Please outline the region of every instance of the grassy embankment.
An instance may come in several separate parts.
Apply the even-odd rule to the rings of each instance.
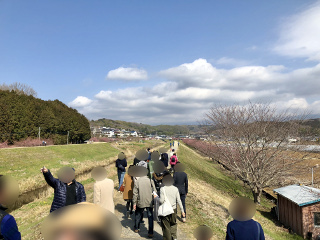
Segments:
[[[250,191],[244,187],[240,181],[235,180],[226,170],[222,169],[220,165],[214,163],[181,143],[178,153],[179,161],[183,162],[187,167],[186,172],[189,178],[189,193],[187,197],[187,216],[188,222],[185,224],[179,224],[179,228],[190,235],[198,225],[205,224],[212,228],[214,235],[214,239],[224,239],[227,223],[233,219],[228,212],[228,207],[233,198],[240,196],[245,196],[252,199],[252,195]],[[267,198],[262,197],[261,206],[258,206],[254,219],[261,223],[267,239],[272,239],[276,240],[285,239],[303,239],[297,235],[289,234],[287,230],[279,226],[271,220],[270,209],[274,206]]]
[[[111,144],[107,143],[80,145],[57,146],[29,148],[5,149],[0,150],[0,173],[13,176],[18,180],[23,192],[40,187],[46,184],[39,169],[44,165],[51,169],[55,176],[57,170],[64,166],[71,166],[75,168],[78,173],[86,172],[95,166],[102,165],[107,165],[113,162],[120,151],[124,151],[128,157],[128,162],[132,161],[131,154],[142,148],[151,147],[155,147],[163,144],[163,141],[147,141],[143,143],[132,142],[124,143],[115,143]],[[40,224],[44,218],[48,215],[53,198],[53,191],[50,187],[48,193],[30,203],[10,213],[16,218],[23,239],[28,240],[41,239],[40,234]],[[85,187],[86,192],[88,199],[92,199],[92,184],[93,180],[89,174],[84,174],[77,178]],[[116,170],[109,173],[110,178],[116,179]]]

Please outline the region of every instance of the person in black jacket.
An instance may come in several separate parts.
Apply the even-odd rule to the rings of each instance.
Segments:
[[[168,163],[169,159],[168,155],[165,151],[165,153],[161,153],[161,157],[160,161],[163,162],[164,166],[167,167],[168,167]]]
[[[118,155],[118,159],[116,161],[116,165],[118,177],[119,184],[118,191],[119,191],[121,186],[123,182],[124,177],[126,172],[127,162],[125,154],[122,152]]]
[[[59,174],[58,172],[59,179],[54,178],[49,169],[44,166],[41,170],[47,183],[54,189],[54,198],[51,206],[50,213],[62,207],[86,201],[86,196],[85,191],[83,185],[75,180],[75,171],[73,168],[67,167],[60,169]]]
[[[174,186],[176,186],[178,188],[180,196],[181,201],[183,205],[185,212],[186,214],[186,208],[185,203],[186,197],[188,193],[188,179],[187,175],[184,171],[184,165],[181,163],[177,163],[175,167],[175,171],[173,176],[174,180]],[[186,222],[186,218],[184,217],[182,217],[183,222]]]

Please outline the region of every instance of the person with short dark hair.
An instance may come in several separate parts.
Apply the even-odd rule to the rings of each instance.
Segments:
[[[175,165],[178,163],[178,159],[176,155],[176,153],[173,153],[172,157],[170,159],[170,164],[172,169],[174,169]]]
[[[124,177],[126,172],[126,169],[125,169],[127,166],[127,161],[123,152],[122,151],[119,155],[118,159],[116,161],[116,165],[118,177],[119,185],[118,190],[118,192],[123,182]],[[123,156],[120,156],[121,155]]]
[[[173,176],[174,180],[174,186],[176,186],[177,187],[179,191],[180,197],[185,213],[186,215],[186,205],[185,203],[186,197],[188,193],[188,178],[187,174],[183,171],[175,171]],[[186,222],[186,218],[184,217],[182,217],[183,222]]]
[[[163,162],[164,165],[167,169],[168,165],[169,158],[167,153],[161,153],[161,157],[160,161]]]
[[[147,151],[149,155],[147,160],[151,160],[151,153],[152,155],[151,150],[150,148],[147,148]]]
[[[54,198],[51,207],[50,212],[54,211],[65,206],[71,205],[86,201],[86,196],[85,191],[83,185],[75,180],[75,169],[66,167],[68,168],[61,169],[60,175],[59,179],[54,178],[50,170],[45,167],[44,166],[41,170],[48,185],[54,188]]]
[[[3,205],[5,201],[6,195],[6,184],[3,175],[0,175],[0,239],[9,240],[21,240],[21,235],[18,229],[18,227],[14,217],[6,212],[7,208],[6,209]]]

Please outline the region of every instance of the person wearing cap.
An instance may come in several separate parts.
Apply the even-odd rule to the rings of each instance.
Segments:
[[[18,227],[14,217],[6,212],[7,208],[2,205],[5,204],[5,200],[7,197],[7,189],[5,181],[3,175],[0,175],[0,239],[9,240],[21,240],[21,235],[18,229]]]
[[[62,207],[86,201],[86,196],[85,191],[83,185],[75,180],[75,169],[67,167],[60,170],[60,174],[59,179],[54,178],[50,170],[45,167],[42,167],[41,171],[48,185],[54,188],[54,198],[51,206],[50,213]]]

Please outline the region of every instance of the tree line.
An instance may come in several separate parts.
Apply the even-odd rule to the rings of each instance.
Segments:
[[[13,144],[18,141],[23,140],[29,137],[34,138],[39,137],[39,129],[40,127],[41,139],[52,139],[55,144],[65,144],[67,141],[67,135],[69,143],[81,143],[91,138],[89,122],[86,117],[58,100],[50,101],[52,100],[46,101],[34,97],[36,94],[33,89],[25,86],[19,87],[19,83],[16,88],[8,87],[11,85],[2,85],[0,88],[0,142],[6,142],[9,144]]]

